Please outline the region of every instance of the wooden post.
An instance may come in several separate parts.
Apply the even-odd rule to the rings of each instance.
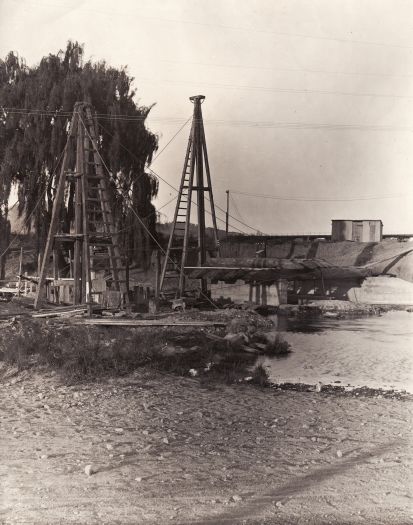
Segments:
[[[81,174],[82,194],[82,212],[83,234],[82,267],[82,298],[84,302],[88,303],[91,299],[92,286],[90,266],[89,232],[87,213],[88,201],[88,181],[86,176],[85,153],[85,149],[89,147],[89,143],[86,136],[83,122],[79,122],[78,131],[79,144],[81,144],[79,157],[80,163],[79,170]]]
[[[23,252],[23,248],[21,246],[20,251],[19,265],[18,284],[18,296],[20,296],[21,279],[22,271]]]
[[[76,171],[75,194],[75,234],[80,236],[82,229],[82,211],[81,188],[81,182],[80,178],[82,175],[80,172],[81,166],[80,157],[81,147],[78,135],[77,142]],[[81,257],[82,241],[80,237],[76,237],[74,244],[73,272],[74,284],[73,303],[77,304],[81,303],[82,297],[81,268]]]
[[[72,258],[72,252],[73,251],[69,250],[69,277],[71,278],[73,277],[73,273]]]
[[[253,283],[250,283],[249,286],[249,302],[252,303],[253,301]]]
[[[52,252],[53,264],[53,278],[55,282],[58,278],[59,278],[58,261],[56,248],[54,247]],[[52,289],[53,287],[54,302],[59,305],[59,286],[56,286],[56,285],[54,281]]]
[[[255,302],[258,306],[260,303],[260,284],[256,284],[255,287]]]
[[[53,261],[53,276],[54,280],[57,280],[59,278],[58,261],[56,250],[57,249],[53,249],[52,255]]]
[[[229,190],[226,190],[226,226],[225,230],[226,232],[226,236],[228,236],[229,226]]]
[[[266,284],[262,284],[261,286],[262,288],[261,293],[262,305],[265,306],[267,305],[267,286]]]
[[[130,295],[129,294],[129,288],[130,282],[129,284],[130,276],[129,258],[130,257],[126,256],[126,265],[125,270],[126,290],[126,294]]]
[[[160,283],[161,265],[160,250],[156,250],[155,257],[155,297],[158,301],[159,300],[160,292]]]
[[[156,249],[155,254],[155,274],[154,293],[154,297],[149,297],[149,313],[154,314],[158,313],[159,307],[160,285],[161,268],[160,251]]]

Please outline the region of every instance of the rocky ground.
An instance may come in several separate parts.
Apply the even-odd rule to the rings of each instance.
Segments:
[[[412,400],[377,397],[340,397],[333,393],[287,391],[243,385],[228,386],[165,374],[149,369],[140,369],[129,376],[69,386],[62,384],[55,373],[29,370],[17,374],[5,373],[0,383],[0,523],[5,524],[234,524],[413,524],[411,438]]]

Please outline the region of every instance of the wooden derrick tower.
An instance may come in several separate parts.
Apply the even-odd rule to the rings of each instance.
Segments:
[[[197,260],[198,266],[202,266],[206,260],[205,209],[205,193],[208,193],[211,212],[215,250],[219,253],[219,242],[208,158],[201,106],[205,98],[203,95],[189,97],[194,106],[192,124],[182,174],[177,203],[160,281],[160,290],[166,292],[166,281],[170,279],[168,291],[174,291],[177,297],[183,297],[185,290],[185,266],[187,262],[189,252],[194,249],[197,253]],[[197,235],[198,245],[194,248],[190,246],[190,230],[191,208],[194,191],[196,196],[198,230]],[[201,280],[201,291],[204,295],[207,291],[207,284],[205,280]],[[204,181],[204,173],[206,177]]]
[[[73,304],[92,302],[94,291],[92,277],[92,272],[101,271],[109,272],[111,277],[111,289],[121,292],[127,304],[128,298],[125,269],[122,265],[122,259],[112,211],[110,205],[108,175],[104,169],[98,147],[97,123],[90,104],[78,101],[75,106],[69,130],[53,205],[52,216],[41,266],[34,306],[38,308],[45,295],[46,274],[52,253],[60,242],[70,243],[70,251],[73,255]],[[69,182],[75,185],[74,206],[74,231],[70,233],[62,233],[60,227],[62,210]],[[75,153],[76,163],[74,172],[69,170],[70,159]]]

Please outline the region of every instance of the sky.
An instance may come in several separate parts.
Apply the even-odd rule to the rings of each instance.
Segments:
[[[105,60],[114,67],[127,66],[137,91],[136,100],[143,105],[153,105],[147,125],[158,136],[161,153],[151,168],[175,188],[179,185],[189,131],[189,123],[179,131],[192,114],[191,95],[203,94],[206,98],[202,106],[214,196],[217,206],[218,225],[224,228],[226,190],[230,190],[230,229],[250,234],[258,232],[270,234],[330,233],[332,219],[382,219],[385,233],[413,233],[413,2],[408,0],[123,0],[0,0],[0,57],[16,50],[31,65],[38,63],[43,56],[65,48],[68,38],[84,43],[86,58]],[[161,179],[155,206],[161,207],[177,194]],[[175,201],[162,208],[162,220],[172,219],[175,205]]]

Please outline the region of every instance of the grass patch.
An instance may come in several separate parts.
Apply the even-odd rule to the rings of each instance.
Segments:
[[[27,320],[20,323],[11,329],[3,331],[0,335],[0,359],[6,363],[16,367],[18,371],[35,366],[46,366],[57,371],[68,383],[86,379],[93,379],[106,375],[124,375],[135,369],[148,364],[154,360],[162,347],[160,333],[135,335],[118,329],[103,331],[82,327],[61,328]]]
[[[225,342],[207,340],[203,332],[194,330],[183,334],[181,330],[154,330],[150,328],[135,330],[131,329],[73,326],[61,326],[27,319],[20,321],[13,326],[0,332],[0,360],[20,370],[36,367],[44,367],[56,371],[64,382],[70,384],[82,381],[90,381],[106,376],[120,376],[128,374],[141,367],[146,367],[183,376],[198,375],[204,381],[237,382],[245,376],[255,360],[255,356],[230,350]]]
[[[182,376],[198,376],[203,383],[216,381],[230,384],[242,382],[246,376],[252,376],[254,384],[262,386],[268,384],[268,375],[265,369],[259,366],[250,372],[256,360],[256,355],[230,348],[225,341],[212,341],[206,337],[204,331],[189,329],[165,329],[155,330],[147,328],[137,330],[114,327],[104,328],[100,327],[68,326],[25,319],[0,332],[0,360],[20,370],[36,367],[44,367],[56,371],[64,383],[71,384],[82,381],[92,381],[106,376],[113,377],[126,375],[141,367],[145,367]],[[276,339],[272,348],[275,356],[286,352],[290,347],[284,340]]]

